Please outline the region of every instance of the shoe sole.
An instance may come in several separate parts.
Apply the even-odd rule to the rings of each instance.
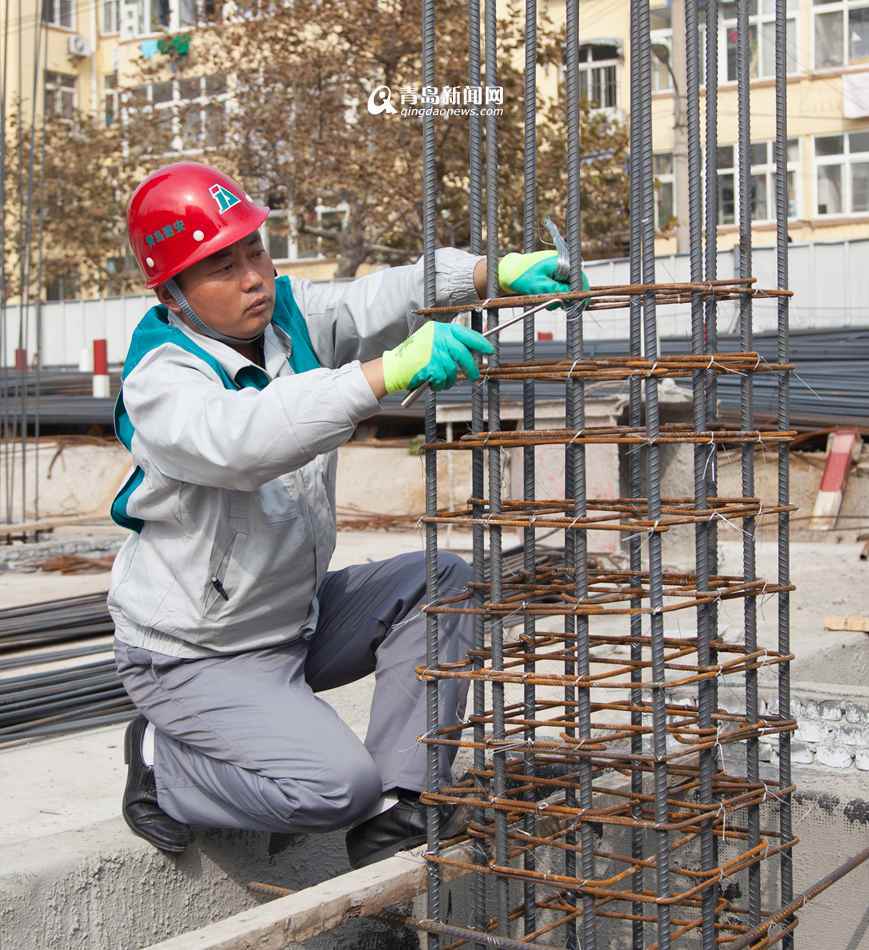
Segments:
[[[122,803],[122,815],[128,827],[134,835],[146,841],[161,852],[172,854],[182,854],[189,845],[173,845],[162,842],[144,833],[133,824],[127,813],[126,806]],[[128,728],[125,733],[124,742],[124,763],[129,767],[132,757],[132,729]]]

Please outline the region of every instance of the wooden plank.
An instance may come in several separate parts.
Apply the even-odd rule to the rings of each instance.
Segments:
[[[348,919],[375,915],[390,907],[409,902],[425,891],[428,874],[423,845],[370,866],[347,873],[189,932],[148,947],[143,950],[283,950],[288,945],[302,942],[312,937],[332,930]],[[444,851],[445,855],[464,861],[473,861],[473,843],[466,840]],[[538,834],[545,835],[559,827],[559,819],[548,815],[538,821]],[[442,881],[448,881],[464,875],[466,871],[441,865]]]
[[[217,922],[151,946],[145,950],[281,950],[291,943],[297,943],[333,929],[349,918],[369,916],[390,907],[413,900],[426,886],[426,863],[421,855],[422,848],[405,852],[371,866],[347,873]],[[470,860],[470,846],[457,848],[456,854]]]
[[[861,615],[852,615],[842,616],[832,615],[824,618],[824,629],[831,631],[841,631],[869,633],[869,616]]]

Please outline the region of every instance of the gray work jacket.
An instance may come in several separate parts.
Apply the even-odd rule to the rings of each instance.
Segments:
[[[297,278],[276,280],[276,309],[264,337],[265,373],[232,348],[195,332],[163,307],[152,307],[132,336],[116,412],[116,432],[133,457],[134,470],[112,506],[113,518],[133,530],[114,561],[108,605],[120,641],[178,657],[195,657],[262,648],[313,635],[318,620],[317,594],[336,544],[335,498],[336,450],[379,405],[359,365],[402,341],[420,321],[412,312],[423,305],[423,259],[415,264],[382,270],[350,282],[317,283]],[[437,304],[457,305],[477,300],[472,273],[478,257],[446,247],[436,252]]]

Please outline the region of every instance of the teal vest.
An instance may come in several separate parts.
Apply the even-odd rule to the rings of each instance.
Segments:
[[[261,390],[270,382],[269,376],[261,369],[252,365],[242,368],[233,379],[213,356],[188,337],[184,332],[169,323],[167,307],[158,304],[147,312],[134,331],[122,371],[122,384],[114,409],[114,425],[117,438],[130,451],[135,430],[125,408],[123,398],[123,381],[135,368],[147,353],[165,344],[175,345],[195,355],[213,369],[226,389],[235,390],[251,387]],[[279,277],[275,283],[275,305],[272,320],[291,339],[292,351],[288,361],[294,373],[299,374],[321,366],[313,347],[307,325],[293,295],[289,277]],[[127,509],[130,497],[143,480],[144,472],[138,465],[115,498],[110,509],[112,519],[120,526],[140,533],[145,522],[129,515]]]

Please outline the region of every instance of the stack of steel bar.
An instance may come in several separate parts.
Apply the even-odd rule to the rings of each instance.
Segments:
[[[92,374],[71,370],[41,370],[38,375],[34,372],[19,372],[7,369],[0,378],[0,398],[6,414],[26,417],[29,426],[33,427],[38,416],[40,424],[56,426],[71,425],[91,425],[112,426],[114,398],[94,398],[92,394]],[[120,382],[116,373],[111,376],[111,391],[114,395],[118,390]]]
[[[115,671],[110,637],[113,626],[106,608],[106,592],[0,610],[0,745],[26,739],[85,729],[131,718],[133,707]]]
[[[417,673],[426,682],[428,777],[428,915],[418,922],[431,948],[467,946],[668,949],[672,946],[794,946],[793,847],[790,736],[797,726],[790,710],[788,445],[795,434],[790,425],[787,255],[786,0],[775,1],[775,119],[777,288],[759,291],[751,276],[750,2],[737,2],[739,275],[730,282],[717,280],[717,42],[706,42],[706,142],[701,151],[698,3],[684,3],[687,68],[688,235],[690,284],[656,285],[650,0],[631,0],[631,286],[583,292],[580,265],[579,0],[565,0],[564,79],[568,276],[566,347],[537,361],[532,308],[541,298],[498,298],[498,124],[491,110],[485,118],[485,176],[480,115],[470,115],[469,180],[471,250],[481,252],[485,178],[488,326],[497,326],[502,307],[528,306],[521,362],[507,362],[497,349],[472,400],[472,432],[450,442],[438,441],[435,393],[426,395],[427,653]],[[524,251],[536,250],[536,5],[526,0]],[[423,316],[445,316],[457,308],[435,307],[434,267],[437,178],[433,114],[423,118],[423,243],[426,279]],[[445,523],[472,527],[475,566],[469,592],[443,597],[438,592],[438,529]],[[498,24],[495,0],[486,0],[484,25],[478,0],[469,0],[469,84],[497,86]],[[583,344],[582,311],[590,306],[627,308],[631,317],[627,349],[606,358]],[[457,511],[438,507],[438,453],[470,451],[473,496]],[[618,379],[630,392],[627,424],[597,428],[586,423],[586,389]],[[690,498],[662,497],[661,445],[693,445],[694,491]],[[588,497],[587,469],[609,464],[618,485],[617,452],[594,455],[597,445],[625,445],[629,470],[627,497],[602,500]],[[463,662],[440,663],[438,619],[458,611],[475,618],[474,646]],[[660,350],[656,308],[677,298],[690,307],[691,339],[681,353]],[[538,498],[534,467],[539,446],[564,446],[564,497]],[[605,571],[588,556],[588,530],[619,531],[628,545],[627,569]],[[691,389],[691,424],[663,425],[657,388],[667,378],[682,380]],[[472,858],[451,855],[441,838],[442,808],[467,806]],[[755,573],[755,528],[767,516],[778,524],[778,574],[765,580]],[[740,446],[742,496],[727,499],[718,494],[716,455],[721,442]],[[774,353],[761,355],[753,335],[753,302],[760,296],[776,297],[778,322]],[[779,489],[776,504],[762,504],[754,489],[754,454],[770,447],[779,457]],[[694,530],[693,570],[664,570],[664,547],[672,526],[691,524]],[[736,524],[742,537],[743,561],[739,574],[722,574],[717,562],[717,522]],[[439,708],[439,683],[464,679],[472,689],[470,715],[459,723]],[[502,498],[502,448],[523,448],[523,496]],[[435,86],[435,2],[423,0],[423,86]],[[739,416],[729,429],[715,419],[718,383],[726,376],[739,380]],[[717,334],[717,304],[736,298],[740,339],[735,352],[724,352]],[[442,752],[459,747],[474,755],[468,777],[445,788],[438,777]],[[564,559],[539,566],[534,556],[536,531],[564,530]],[[564,399],[564,426],[542,429],[535,415],[538,388]],[[744,604],[742,637],[724,639],[718,632],[718,604],[732,598]],[[779,602],[776,645],[758,642],[757,601],[770,596]],[[517,430],[501,425],[502,386],[522,385],[523,417]],[[777,397],[775,418],[760,425],[754,413],[754,383],[769,380]],[[503,560],[503,528],[521,527],[527,554],[520,568]],[[444,895],[444,876],[459,877],[471,892],[466,917]],[[742,699],[733,709],[719,702],[718,685],[723,676],[742,684]],[[761,736],[777,739],[777,764],[762,775],[758,756]],[[760,716],[759,674],[778,687],[778,702]],[[718,0],[706,0],[706,36],[719,35]],[[505,638],[505,621],[519,618],[524,626],[517,642]],[[481,76],[481,26],[485,26],[485,76]],[[473,311],[471,324],[482,328],[482,312]],[[491,570],[483,569],[487,541]]]

